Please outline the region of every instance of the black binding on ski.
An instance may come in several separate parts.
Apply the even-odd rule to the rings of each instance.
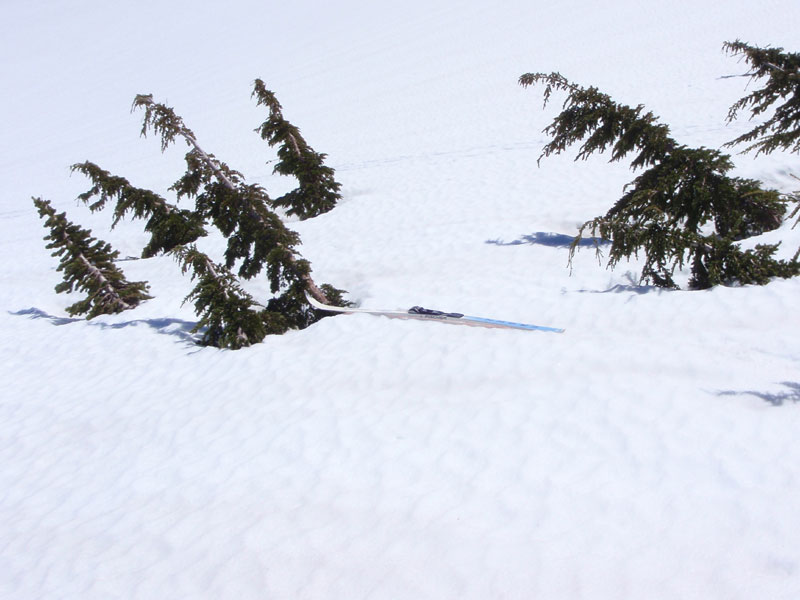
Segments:
[[[420,306],[415,306],[408,310],[408,313],[413,314],[433,316],[438,316],[454,318],[460,318],[464,317],[464,314],[458,313],[446,313],[442,311],[427,309]]]

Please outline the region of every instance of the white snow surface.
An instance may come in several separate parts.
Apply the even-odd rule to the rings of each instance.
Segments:
[[[726,39],[800,50],[797,0],[670,1],[343,2],[46,1],[4,0],[3,21],[0,264],[0,598],[7,599],[621,599],[800,599],[800,315],[800,279],[700,292],[665,291],[637,286],[638,262],[607,270],[587,247],[568,269],[566,241],[583,221],[606,212],[635,174],[602,156],[575,163],[573,154],[536,161],[563,96],[543,111],[541,90],[519,87],[522,73],[552,70],[658,114],[682,144],[719,147],[752,125],[746,121],[725,124],[726,108],[746,93],[745,65],[720,51]],[[278,196],[293,184],[271,174],[273,152],[253,131],[267,116],[249,96],[257,76],[278,95],[286,115],[335,169],[345,197],[332,213],[295,223],[317,281],[333,283],[366,308],[425,307],[566,328],[563,334],[481,329],[359,315],[338,316],[236,352],[198,347],[189,332],[196,319],[191,304],[180,304],[193,285],[168,256],[120,263],[130,280],[149,280],[154,298],[133,311],[89,321],[68,317],[64,309],[76,299],[52,291],[59,278],[30,196],[42,196],[128,256],[137,256],[147,238],[141,221],[125,221],[111,232],[109,212],[92,213],[75,197],[90,186],[67,167],[87,159],[163,195],[182,171],[183,146],[160,153],[157,139],[140,139],[141,115],[128,113],[135,93],[149,93],[175,107],[205,148]],[[736,156],[737,173],[790,192],[799,156],[778,153],[767,157]],[[787,226],[759,241],[782,239],[784,257],[800,248],[800,230]],[[219,258],[225,240],[203,240]],[[247,287],[265,299],[265,281]]]

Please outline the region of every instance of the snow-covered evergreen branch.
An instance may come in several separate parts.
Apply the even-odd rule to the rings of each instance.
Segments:
[[[709,148],[691,148],[680,145],[670,136],[668,127],[640,105],[635,108],[617,103],[594,87],[585,88],[570,82],[559,73],[522,75],[520,85],[545,84],[545,104],[554,90],[568,92],[562,110],[544,132],[552,137],[539,158],[561,153],[574,143],[581,143],[577,158],[586,159],[589,155],[610,150],[612,161],[620,160],[632,152],[637,153],[631,164],[632,169],[645,168],[644,172],[626,187],[622,196],[607,213],[584,224],[570,250],[570,263],[585,232],[612,241],[607,265],[612,268],[622,260],[644,254],[645,262],[640,279],[665,287],[678,287],[673,278],[675,271],[690,262],[692,275],[689,286],[696,290],[726,283],[766,283],[770,277],[790,277],[800,273],[800,263],[773,259],[778,245],[766,245],[743,251],[736,242],[779,227],[786,212],[786,199],[776,191],[763,189],[758,181],[727,176],[733,165],[728,156]]]

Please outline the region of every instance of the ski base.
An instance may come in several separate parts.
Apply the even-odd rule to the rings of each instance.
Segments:
[[[565,329],[478,317],[470,316],[459,313],[449,313],[416,306],[406,311],[398,310],[367,309],[348,307],[340,307],[324,304],[307,294],[308,302],[316,309],[330,312],[347,313],[358,313],[402,319],[433,321],[479,327],[492,328],[518,329],[522,330],[563,333]]]

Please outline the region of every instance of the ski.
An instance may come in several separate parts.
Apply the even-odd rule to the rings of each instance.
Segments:
[[[405,311],[399,310],[368,309],[348,307],[338,307],[322,303],[307,294],[308,301],[316,309],[329,312],[348,313],[359,313],[394,318],[433,321],[479,327],[494,328],[519,329],[523,330],[562,333],[564,329],[471,316],[457,313],[427,309],[419,306],[415,306]]]

